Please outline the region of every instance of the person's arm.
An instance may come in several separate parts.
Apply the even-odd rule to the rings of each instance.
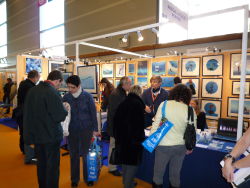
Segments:
[[[222,172],[223,176],[228,182],[232,182],[233,180],[233,173],[235,169],[235,168],[239,168],[250,167],[250,155],[248,155],[248,156],[234,163],[232,158],[227,158],[225,161],[224,167],[222,168]],[[246,149],[250,146],[250,128],[248,128],[248,129],[245,133],[236,144],[232,151],[231,151],[230,155],[235,158],[239,157],[242,153],[244,153]]]
[[[151,134],[153,134],[158,128],[160,124],[162,117],[162,107],[164,102],[162,102],[158,108],[157,112],[155,116],[155,121],[153,122],[152,127],[150,133]]]

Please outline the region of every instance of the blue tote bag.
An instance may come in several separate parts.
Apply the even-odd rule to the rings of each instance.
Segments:
[[[162,123],[156,131],[145,140],[142,144],[145,149],[152,153],[152,152],[158,145],[162,139],[167,133],[174,125],[174,124],[169,121],[165,118],[165,112],[167,100],[166,102],[165,100],[162,109]]]

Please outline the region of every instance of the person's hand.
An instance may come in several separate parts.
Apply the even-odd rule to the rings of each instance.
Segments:
[[[101,134],[100,132],[94,131],[93,133],[93,137],[94,136],[98,137],[102,135]]]
[[[147,113],[151,113],[151,110],[149,106],[147,106],[146,105],[145,110]]]
[[[235,168],[232,164],[232,159],[226,159],[224,162],[224,167],[222,169],[222,173],[223,177],[228,181],[226,182],[232,182],[233,180],[233,175]]]
[[[70,108],[70,107],[69,103],[65,102],[63,104],[66,110],[69,112]]]
[[[186,153],[186,155],[188,155],[192,153],[194,151],[192,150],[187,150]]]

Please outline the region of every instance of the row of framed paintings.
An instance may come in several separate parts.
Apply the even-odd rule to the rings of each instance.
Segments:
[[[219,100],[201,100],[201,108],[206,114],[207,119],[217,119],[221,117],[221,101]],[[228,97],[228,101],[227,114],[228,117],[236,117],[238,116],[239,98],[232,97]],[[250,118],[250,98],[246,98],[244,104],[243,118]]]

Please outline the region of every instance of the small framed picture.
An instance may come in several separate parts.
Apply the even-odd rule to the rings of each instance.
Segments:
[[[49,61],[49,64],[48,69],[49,73],[54,70],[58,70],[62,72],[66,71],[65,70],[65,66],[64,61]]]
[[[221,114],[221,101],[217,100],[202,100],[201,104],[201,108],[206,114],[206,118],[211,119],[219,120],[217,119],[220,118]]]
[[[166,62],[164,61],[160,61],[162,62],[153,62],[152,65],[152,75],[165,75],[166,73]]]
[[[183,58],[182,61],[181,75],[184,77],[188,77],[199,76],[200,66],[200,59],[199,57],[195,58],[195,57],[193,58]]]
[[[102,68],[101,66],[102,70],[102,78],[107,77],[113,77],[114,75],[114,65],[110,63],[108,64],[102,64]]]
[[[162,83],[161,87],[165,87],[170,88],[174,87],[174,78],[176,77],[162,77]]]
[[[204,78],[202,80],[202,97],[207,98],[222,98],[222,88],[223,80],[220,78],[215,79],[215,78],[212,79]]]
[[[135,83],[135,77],[133,76],[128,76],[131,80],[132,85],[136,84]]]
[[[138,69],[137,74],[139,76],[147,76],[148,70],[148,62],[146,61],[138,61],[138,65],[136,66],[138,66],[137,71]]]
[[[135,64],[128,64],[128,73],[131,74],[135,73]]]
[[[148,82],[147,84],[148,80],[147,77],[138,77],[137,80],[137,84],[143,88],[147,87],[147,86]]]
[[[240,79],[241,75],[241,63],[242,59],[241,56],[243,56],[239,53],[235,53],[231,54],[230,73],[230,78],[233,79]],[[249,79],[250,77],[250,53],[247,53],[247,57],[246,72],[246,79]]]
[[[199,78],[184,78],[186,79],[182,79],[182,83],[188,86],[189,88],[190,84],[189,80],[192,80],[192,82],[194,86],[196,93],[196,94],[191,97],[197,97],[198,99],[199,93],[199,87],[200,89],[199,84]]]
[[[233,81],[232,84],[232,95],[239,95],[240,93],[240,82],[238,81]],[[245,95],[249,95],[250,93],[250,82],[245,82],[245,86],[244,87],[245,91]]]
[[[236,117],[238,116],[239,108],[239,98],[228,97],[228,116],[231,117]],[[250,100],[249,98],[245,98],[244,104],[243,117],[246,118],[250,118]]]
[[[63,79],[60,89],[59,87],[59,90],[68,91],[67,85],[66,82],[67,78],[73,75],[73,73],[71,72],[64,72],[62,73]]]
[[[202,59],[203,60],[202,62],[203,66],[202,73],[203,76],[222,76],[223,74],[223,55],[213,55],[211,56],[203,56]]]
[[[125,74],[126,68],[125,63],[116,63],[115,66],[116,73],[116,77],[121,77],[125,76]]]
[[[178,61],[176,61],[170,60],[172,61],[168,61],[167,64],[167,73],[169,76],[173,76],[178,75]]]

